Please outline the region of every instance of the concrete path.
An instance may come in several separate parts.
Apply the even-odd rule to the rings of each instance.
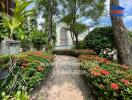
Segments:
[[[36,89],[32,91],[31,96],[33,100],[93,100],[89,92],[90,92],[81,76],[80,77],[79,70],[79,66],[77,62],[78,62],[76,58],[67,56],[58,56],[58,55],[55,57],[54,66],[51,72],[45,81]]]

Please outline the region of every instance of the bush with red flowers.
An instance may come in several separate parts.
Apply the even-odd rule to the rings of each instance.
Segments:
[[[96,99],[103,100],[132,100],[132,69],[125,65],[121,65],[113,63],[110,61],[104,58],[99,58],[98,56],[94,55],[80,55],[79,57],[79,61],[81,62],[80,68],[81,66],[81,70],[83,70],[87,73],[83,73],[84,78],[88,81],[89,84],[92,88],[92,93],[98,98]]]
[[[12,94],[22,89],[22,87],[25,87],[25,89],[24,91],[30,92],[30,91],[41,83],[41,81],[45,79],[47,74],[48,74],[52,66],[51,67],[51,63],[54,57],[52,54],[45,52],[36,51],[34,52],[29,52],[21,53],[17,55],[7,56],[1,56],[0,59],[1,65],[2,67],[0,68],[2,71],[7,70],[8,70],[9,67],[11,71],[12,72],[8,75],[10,76],[5,78],[7,79],[0,80],[0,87],[1,85],[0,92],[6,91],[5,92],[10,89],[10,85],[11,87],[13,82],[14,84],[13,89],[14,89]],[[9,65],[9,61],[12,61],[12,63],[16,61],[15,65],[12,69],[11,65]],[[6,84],[2,85],[4,82],[4,80],[6,80]],[[14,75],[18,77],[16,77],[14,79]],[[17,76],[19,72],[19,74],[21,75]],[[0,98],[1,100],[1,96],[0,94]],[[14,83],[15,82],[17,83]]]

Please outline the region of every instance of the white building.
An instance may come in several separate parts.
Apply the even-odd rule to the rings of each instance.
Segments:
[[[68,27],[66,24],[61,22],[62,23],[58,23],[56,27],[56,40],[55,49],[62,49],[66,48],[67,49],[73,47],[73,44],[70,31],[65,29],[69,28]],[[79,41],[82,41],[84,38],[88,33],[88,28],[87,30],[79,35]]]

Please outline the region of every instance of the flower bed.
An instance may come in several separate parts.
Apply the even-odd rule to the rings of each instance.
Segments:
[[[9,71],[7,79],[0,80],[0,84],[1,88],[0,91],[3,92],[3,90],[6,94],[10,94],[11,93],[12,95],[18,91],[21,91],[24,86],[24,91],[29,92],[34,88],[40,84],[42,80],[44,80],[49,72],[51,68],[51,63],[54,57],[50,53],[35,51],[37,52],[28,52],[22,53],[18,55],[7,56],[3,56],[3,58],[6,60],[4,61],[1,56],[0,62],[2,62],[4,63],[2,67],[1,65],[1,70],[3,70],[8,69]],[[15,64],[14,68],[13,66],[12,68],[11,63],[12,61],[12,65]],[[5,65],[7,66],[5,67],[4,65]],[[11,61],[10,63],[8,62]],[[15,62],[16,60],[16,64]],[[5,80],[5,84],[4,82]]]
[[[86,73],[83,74],[85,78],[88,82],[91,85],[93,94],[98,98],[96,99],[103,100],[118,100],[116,99],[123,100],[132,100],[132,69],[129,69],[129,67],[125,65],[121,65],[112,63],[108,60],[103,58],[99,58],[98,56],[92,55],[81,55],[80,54],[79,59],[81,63],[81,69],[85,71]]]

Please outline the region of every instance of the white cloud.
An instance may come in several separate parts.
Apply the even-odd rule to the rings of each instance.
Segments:
[[[124,17],[124,21],[127,22],[128,22],[132,21],[132,15]]]

